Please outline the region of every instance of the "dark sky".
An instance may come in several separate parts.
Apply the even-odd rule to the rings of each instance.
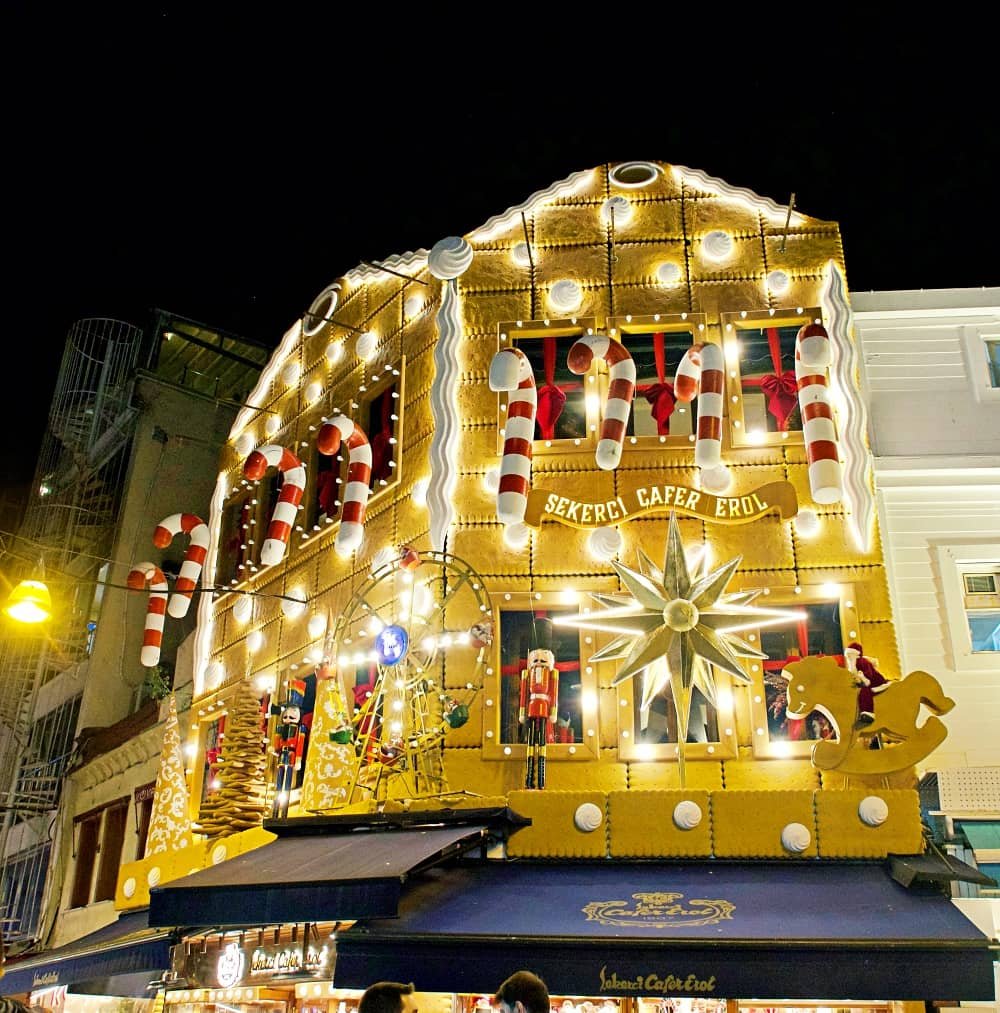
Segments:
[[[801,22],[827,8],[758,8],[759,18],[737,26],[704,10],[697,25],[629,10],[565,8],[544,27],[512,8],[337,6],[329,18],[248,15],[245,8],[211,16],[155,6],[134,15],[11,4],[0,15],[4,111],[5,358],[10,402],[21,407],[20,424],[7,432],[8,487],[30,481],[67,327],[82,315],[112,316],[140,323],[152,305],[273,344],[325,284],[359,262],[430,245],[444,236],[463,233],[570,173],[609,161],[652,159],[689,165],[783,203],[794,190],[799,211],[841,223],[852,290],[1000,285],[996,183],[1000,152],[989,32],[972,24],[901,29],[891,21],[829,27]]]

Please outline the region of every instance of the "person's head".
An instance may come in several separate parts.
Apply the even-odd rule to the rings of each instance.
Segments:
[[[419,1013],[414,994],[414,987],[412,983],[407,984],[386,981],[374,983],[364,992],[359,1004],[359,1013]]]
[[[518,971],[506,979],[499,987],[494,998],[494,1004],[501,1013],[550,1013],[550,999],[547,987],[540,977],[528,971]]]

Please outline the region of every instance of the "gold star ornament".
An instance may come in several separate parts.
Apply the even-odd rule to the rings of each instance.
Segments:
[[[715,674],[719,669],[745,685],[751,681],[740,664],[740,658],[767,659],[767,655],[736,634],[746,630],[798,621],[804,617],[801,611],[762,607],[752,604],[764,589],[725,593],[725,589],[742,559],[740,555],[709,572],[704,557],[693,569],[689,568],[675,515],[671,512],[663,569],[658,568],[640,548],[637,569],[611,561],[628,593],[590,595],[605,608],[600,612],[554,618],[554,624],[620,634],[590,658],[591,662],[625,659],[612,683],[613,687],[643,672],[642,711],[670,684],[676,709],[680,743],[686,740],[692,686],[697,686],[714,707],[717,697]]]

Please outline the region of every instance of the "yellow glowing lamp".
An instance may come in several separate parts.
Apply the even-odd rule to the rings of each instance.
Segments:
[[[51,595],[44,582],[37,580],[23,580],[12,590],[3,611],[14,620],[24,623],[33,624],[45,621],[51,617],[52,609]]]

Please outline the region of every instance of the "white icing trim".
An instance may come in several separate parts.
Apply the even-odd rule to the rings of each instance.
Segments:
[[[487,242],[519,221],[521,212],[527,212],[533,210],[535,206],[558,198],[572,195],[588,187],[593,180],[594,169],[578,172],[531,195],[526,201],[490,218],[487,222],[470,234],[470,239],[475,242]]]
[[[788,208],[777,204],[771,199],[762,197],[746,188],[736,188],[718,178],[710,176],[702,170],[694,170],[684,166],[672,165],[672,171],[698,188],[747,205],[754,209],[763,211],[771,218],[783,223],[788,215]],[[789,221],[790,226],[804,224],[804,217],[793,211]]]

